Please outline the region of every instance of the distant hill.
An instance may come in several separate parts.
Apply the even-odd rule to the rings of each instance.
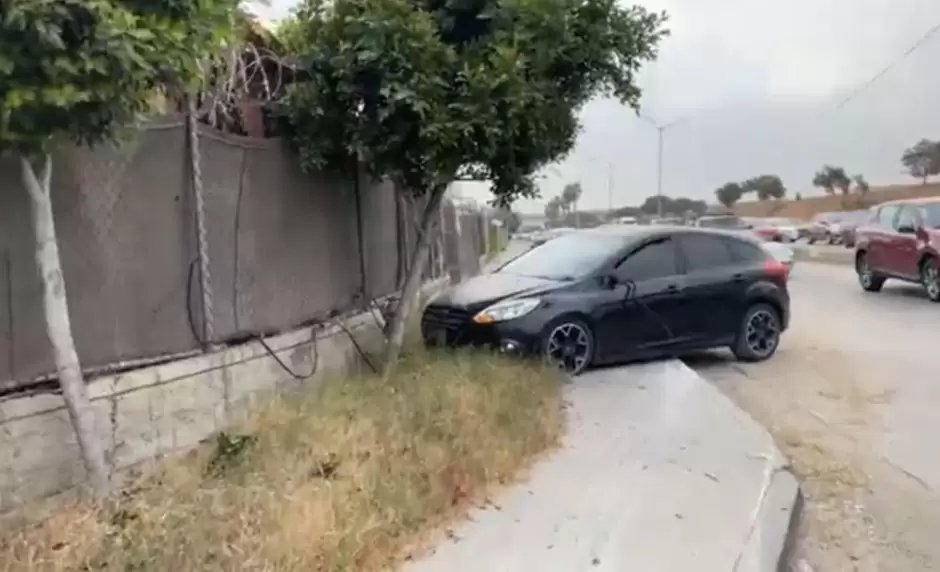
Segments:
[[[897,185],[874,187],[866,195],[852,194],[845,196],[840,194],[809,197],[799,200],[790,199],[777,201],[772,200],[739,202],[732,209],[738,216],[759,217],[769,217],[767,216],[807,219],[818,213],[825,212],[862,209],[891,200],[940,196],[940,183]]]

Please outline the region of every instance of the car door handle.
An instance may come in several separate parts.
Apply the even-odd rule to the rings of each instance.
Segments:
[[[671,293],[677,293],[681,291],[682,289],[679,285],[675,284],[669,284],[666,288],[666,292]]]
[[[732,280],[735,282],[741,282],[745,280],[745,275],[742,273],[736,273],[732,275]]]

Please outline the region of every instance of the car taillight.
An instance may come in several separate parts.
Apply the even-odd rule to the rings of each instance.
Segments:
[[[762,270],[766,275],[783,279],[787,279],[789,271],[786,265],[775,259],[767,259],[762,266]]]

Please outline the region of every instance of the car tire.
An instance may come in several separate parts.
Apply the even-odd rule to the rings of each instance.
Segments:
[[[868,263],[867,258],[867,254],[863,253],[859,253],[856,258],[856,271],[859,283],[863,290],[870,292],[877,292],[881,291],[885,281],[884,277],[877,275]]]
[[[563,318],[554,322],[545,328],[541,343],[542,357],[547,364],[562,371],[572,377],[579,375],[588,369],[593,363],[596,346],[595,337],[591,328],[581,320],[574,318]]]
[[[940,303],[940,261],[929,255],[922,263],[920,267],[921,282],[930,301],[936,303]]]
[[[737,360],[747,362],[760,362],[770,359],[779,347],[780,337],[783,329],[780,314],[774,307],[765,303],[757,303],[748,308],[741,320],[734,344],[731,349]]]

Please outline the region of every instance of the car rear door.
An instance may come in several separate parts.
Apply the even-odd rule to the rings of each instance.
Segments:
[[[687,304],[689,316],[691,339],[698,342],[717,339],[735,330],[743,310],[742,306],[747,286],[747,268],[736,259],[725,237],[716,234],[702,233],[682,233],[677,238],[685,272]]]
[[[614,265],[613,273],[618,283],[628,285],[629,295],[620,300],[607,301],[595,309],[594,321],[598,328],[600,339],[598,345],[606,347],[604,359],[623,359],[655,351],[681,340],[687,336],[683,323],[685,313],[682,305],[684,285],[677,248],[671,237],[666,236],[650,240],[627,251],[622,259]]]

